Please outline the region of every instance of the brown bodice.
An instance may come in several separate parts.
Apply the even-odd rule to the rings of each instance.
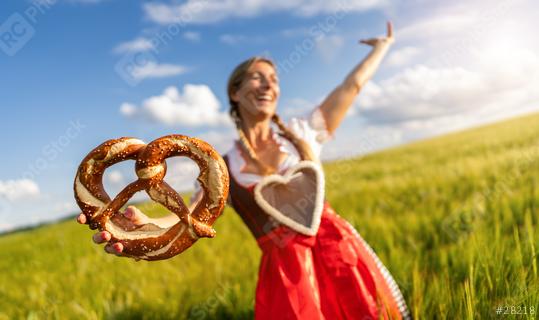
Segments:
[[[262,236],[267,234],[278,226],[280,225],[260,208],[260,207],[256,202],[254,196],[254,186],[247,188],[238,183],[229,169],[230,183],[229,195],[231,200],[231,205],[240,216],[253,235],[257,239]],[[224,160],[229,168],[228,156],[224,156]]]

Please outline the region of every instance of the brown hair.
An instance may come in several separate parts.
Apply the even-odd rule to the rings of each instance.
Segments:
[[[248,59],[239,64],[233,71],[228,79],[227,88],[227,92],[229,99],[230,108],[229,112],[235,124],[240,139],[239,140],[242,146],[251,160],[255,163],[262,175],[272,174],[274,170],[260,160],[251,146],[243,131],[241,124],[242,119],[240,115],[238,103],[232,100],[233,94],[239,89],[251,66],[258,62],[264,62],[276,69],[275,65],[270,59],[262,57],[257,57],[256,56]],[[279,134],[289,140],[295,147],[298,151],[302,160],[315,160],[316,158],[313,154],[311,149],[305,141],[299,138],[289,129],[285,125],[276,113],[272,117],[272,121],[276,124],[280,131]]]

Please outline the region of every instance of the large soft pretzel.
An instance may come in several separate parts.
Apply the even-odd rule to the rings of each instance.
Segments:
[[[75,198],[91,229],[107,230],[111,235],[111,242],[122,242],[124,255],[137,259],[154,260],[167,259],[187,249],[200,237],[213,237],[215,233],[212,225],[222,212],[228,195],[229,179],[227,168],[222,158],[210,145],[201,140],[181,135],[169,135],[155,140],[148,144],[133,138],[120,138],[107,141],[94,149],[84,158],[78,169],[74,184]],[[151,199],[163,205],[180,218],[178,223],[168,228],[163,228],[150,223],[133,230],[126,230],[116,224],[111,220],[135,193],[144,189]],[[196,162],[200,170],[198,179],[204,194],[192,212],[187,208],[180,195],[163,180],[166,172],[166,164],[165,159],[174,156],[185,156]],[[105,191],[102,181],[104,171],[110,166],[125,160],[136,160],[135,168],[138,179],[127,185],[112,201]]]

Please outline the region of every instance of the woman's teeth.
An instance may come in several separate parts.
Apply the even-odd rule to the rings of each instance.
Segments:
[[[257,100],[266,101],[272,101],[272,99],[270,95],[260,95],[262,96],[257,96]]]

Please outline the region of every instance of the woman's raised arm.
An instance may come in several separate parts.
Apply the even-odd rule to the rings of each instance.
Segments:
[[[362,40],[359,42],[373,47],[371,51],[364,60],[355,67],[341,84],[330,93],[322,103],[320,107],[327,126],[327,129],[331,135],[339,126],[355,98],[368,80],[373,76],[383,58],[387,52],[390,46],[394,41],[392,24],[388,21],[387,26],[387,36]]]

